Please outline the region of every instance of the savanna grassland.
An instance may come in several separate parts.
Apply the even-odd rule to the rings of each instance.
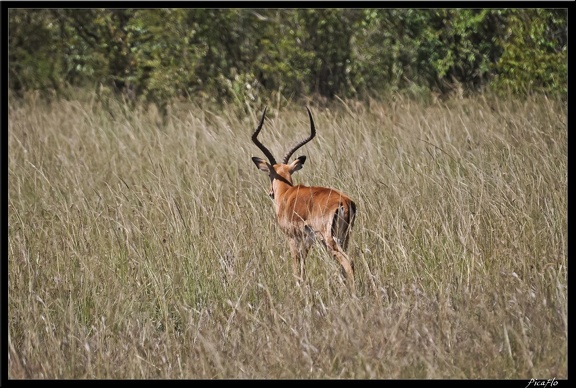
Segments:
[[[190,103],[178,105],[162,120],[152,107],[131,110],[119,101],[104,108],[97,100],[60,101],[47,104],[35,99],[10,100],[8,138],[8,371],[9,379],[142,379],[296,378],[301,379],[496,379],[567,378],[567,104],[540,97],[518,100],[483,96],[425,104],[394,96],[382,102],[357,103],[340,101],[327,107],[310,104],[319,134],[293,156],[308,155],[306,165],[294,175],[295,182],[341,189],[355,200],[359,210],[348,253],[355,261],[357,296],[349,295],[338,265],[318,244],[307,258],[307,283],[297,288],[293,279],[287,240],[278,228],[268,192],[269,180],[249,159],[262,154],[249,138],[264,107],[211,109]],[[278,157],[309,132],[305,106],[281,101],[270,106],[261,138]]]

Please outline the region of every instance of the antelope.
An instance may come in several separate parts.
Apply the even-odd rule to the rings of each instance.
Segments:
[[[301,169],[306,161],[306,156],[300,156],[289,163],[290,157],[300,148],[313,139],[316,133],[314,122],[309,108],[307,107],[311,130],[310,136],[299,142],[287,152],[281,162],[277,163],[273,155],[257,138],[263,125],[267,109],[266,106],[259,123],[252,136],[252,140],[268,159],[268,161],[258,157],[251,157],[258,169],[268,173],[271,182],[269,196],[273,200],[278,221],[280,228],[288,237],[292,261],[293,274],[296,279],[296,284],[300,285],[305,280],[305,260],[309,250],[315,241],[321,241],[327,250],[341,266],[349,289],[354,293],[354,267],[353,263],[346,253],[351,230],[353,226],[356,213],[356,205],[348,196],[334,189],[323,187],[309,187],[302,185],[293,185],[292,174]]]

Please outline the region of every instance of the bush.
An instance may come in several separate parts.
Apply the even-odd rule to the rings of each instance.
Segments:
[[[335,97],[360,99],[390,91],[413,90],[450,94],[457,84],[470,93],[488,87],[520,94],[539,92],[565,95],[567,91],[567,11],[558,9],[472,10],[448,9],[413,10],[409,9],[126,9],[52,9],[40,10],[10,9],[9,14],[9,87],[18,94],[26,90],[54,91],[65,95],[66,86],[100,86],[123,94],[129,101],[155,102],[163,111],[174,97],[194,97],[221,103],[227,101],[255,104],[277,93],[293,98],[315,95],[331,99]]]

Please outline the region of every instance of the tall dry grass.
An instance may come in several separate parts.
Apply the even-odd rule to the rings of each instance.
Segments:
[[[337,263],[318,246],[307,259],[308,283],[298,289],[292,276],[287,242],[277,226],[272,204],[266,195],[269,183],[249,159],[260,152],[249,139],[261,111],[243,115],[234,106],[217,111],[189,104],[174,110],[164,125],[153,110],[129,110],[119,102],[104,110],[96,101],[10,102],[8,143],[8,371],[10,379],[31,378],[171,378],[351,378],[494,379],[567,378],[567,150],[566,105],[539,96],[524,102],[483,97],[426,105],[396,97],[385,103],[340,103],[325,109],[312,106],[319,135],[296,154],[309,156],[305,167],[294,176],[299,183],[330,186],[344,191],[356,200],[359,212],[349,251],[355,262],[358,297],[349,297]],[[277,156],[308,133],[305,107],[281,103],[270,111],[261,136]]]

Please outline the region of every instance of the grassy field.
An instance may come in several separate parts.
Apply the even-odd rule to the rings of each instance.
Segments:
[[[294,176],[297,183],[334,187],[350,195],[358,204],[358,215],[348,251],[356,267],[357,297],[349,295],[337,263],[318,245],[307,258],[307,281],[300,289],[293,278],[287,241],[277,226],[272,203],[267,196],[269,179],[253,165],[250,156],[263,156],[250,139],[263,107],[247,114],[232,106],[216,111],[189,104],[173,108],[164,124],[153,108],[129,111],[119,102],[104,109],[95,100],[54,102],[50,106],[33,99],[10,102],[8,144],[8,378],[13,379],[155,378],[184,379],[256,378],[337,379],[494,379],[567,378],[567,105],[538,96],[525,101],[478,97],[424,105],[395,96],[384,103],[336,103],[328,108],[311,105],[319,134],[293,156],[308,155],[305,167]],[[305,106],[283,103],[271,105],[261,138],[278,157],[309,132]]]

